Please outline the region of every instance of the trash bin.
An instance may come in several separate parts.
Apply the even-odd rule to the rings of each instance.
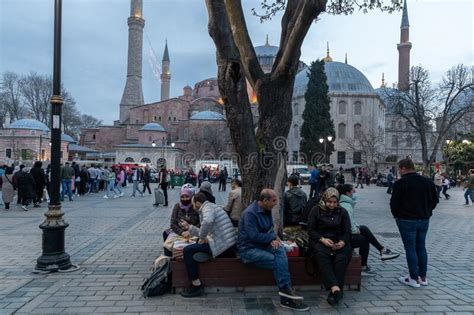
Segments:
[[[170,181],[170,185],[172,189],[173,188],[176,186],[181,187],[185,182],[185,176],[183,175],[171,175]]]

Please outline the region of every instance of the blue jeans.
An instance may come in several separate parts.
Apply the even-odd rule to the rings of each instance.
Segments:
[[[426,277],[427,271],[428,257],[425,244],[426,237],[429,225],[429,219],[413,220],[397,219],[396,222],[399,229],[406,253],[406,258],[411,279],[417,280],[420,275],[422,278]]]
[[[265,249],[255,248],[246,249],[239,252],[241,261],[244,263],[252,263],[259,267],[273,270],[275,280],[279,289],[282,289],[287,287],[291,287],[291,277],[289,271],[287,254],[283,246],[281,246],[277,249],[274,249],[270,246]]]
[[[72,198],[72,179],[63,179],[62,182],[61,197],[61,201],[65,200],[64,199],[64,195],[67,193],[68,196],[70,201],[74,200]]]
[[[465,204],[468,205],[469,203],[468,196],[471,200],[471,204],[472,202],[474,205],[474,190],[466,189],[464,195],[465,200]]]
[[[201,244],[195,243],[197,244],[192,244],[184,247],[183,252],[183,257],[185,264],[187,272],[188,277],[191,282],[199,279],[198,272],[198,265],[200,264],[193,259],[194,254],[200,252],[206,253],[212,255],[210,247],[208,243]]]

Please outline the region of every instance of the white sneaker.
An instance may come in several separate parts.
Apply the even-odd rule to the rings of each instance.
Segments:
[[[104,199],[107,199],[110,198],[106,195],[103,196]]]
[[[420,285],[417,280],[412,279],[410,276],[401,276],[403,277],[399,277],[399,281],[403,284],[410,286],[414,288],[420,288]]]
[[[21,207],[24,211],[28,211],[27,206],[23,205]]]
[[[119,198],[121,196],[117,195],[113,195],[115,196],[112,198],[116,199],[114,198]]]
[[[121,197],[125,195],[124,194],[122,191],[119,196]]]
[[[418,277],[418,283],[422,286],[428,286],[428,281],[426,277],[425,278],[424,282],[421,277]]]

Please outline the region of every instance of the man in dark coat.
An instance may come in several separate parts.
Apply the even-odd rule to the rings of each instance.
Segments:
[[[35,190],[34,207],[40,207],[40,204],[42,200],[44,187],[45,187],[45,173],[43,169],[42,168],[42,162],[40,161],[36,161],[33,167],[32,169],[31,167],[30,173],[35,181],[35,185],[36,189]]]
[[[33,177],[29,172],[29,168],[25,167],[22,171],[18,172],[19,173],[17,178],[18,188],[18,194],[21,198],[22,204],[22,208],[24,211],[28,211],[27,207],[36,196],[36,192],[35,181]]]

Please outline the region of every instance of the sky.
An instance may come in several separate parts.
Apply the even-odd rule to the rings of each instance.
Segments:
[[[62,83],[75,99],[79,110],[102,120],[104,124],[110,124],[119,117],[119,107],[126,79],[128,35],[127,19],[130,14],[130,0],[63,0],[62,47]],[[207,26],[208,20],[204,0],[143,0],[145,25],[143,48],[143,90],[145,103],[160,101],[160,80],[155,75],[150,63],[152,49],[160,65],[166,39],[168,43],[171,64],[171,97],[181,96],[183,87],[216,75],[215,47],[208,33]],[[382,71],[389,86],[397,81],[398,57],[396,46],[400,37],[401,11],[391,14],[372,11],[367,14],[359,13],[348,16],[321,15],[319,20],[313,24],[303,44],[301,60],[308,64],[312,61],[325,56],[328,41],[333,60],[343,62],[347,52],[348,63],[362,71],[375,88],[380,87]],[[458,63],[473,65],[474,39],[474,2],[470,0],[408,0],[412,65],[422,65],[430,71],[433,83],[439,82],[445,72]],[[53,59],[53,0],[0,0],[0,74],[10,70],[20,74],[26,74],[32,71],[44,75],[52,75]],[[278,45],[280,34],[280,15],[269,22],[262,23],[249,11],[261,1],[243,0],[247,24],[254,46],[264,45],[267,33],[271,44]]]

